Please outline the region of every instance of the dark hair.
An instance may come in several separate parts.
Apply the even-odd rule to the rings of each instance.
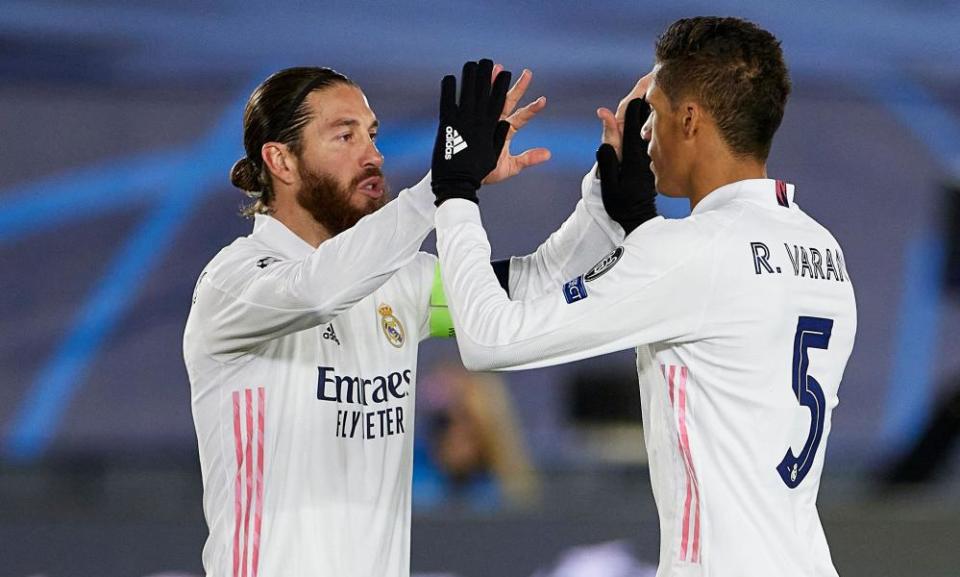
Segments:
[[[349,78],[329,68],[321,67],[296,67],[282,70],[270,76],[253,91],[246,105],[243,118],[243,141],[246,155],[235,163],[230,172],[230,182],[256,200],[242,209],[242,214],[249,217],[259,213],[269,213],[273,198],[272,180],[261,156],[261,147],[268,142],[278,142],[287,145],[294,154],[300,155],[302,129],[310,120],[309,106],[305,103],[307,95],[314,90],[320,90],[339,84],[355,85]]]
[[[656,41],[656,59],[660,67],[656,74],[656,83],[675,107],[683,97],[692,97],[708,111],[715,121],[722,137],[734,153],[766,160],[776,131],[780,125],[791,86],[779,41],[773,35],[750,22],[735,18],[711,17],[698,17],[676,20]]]

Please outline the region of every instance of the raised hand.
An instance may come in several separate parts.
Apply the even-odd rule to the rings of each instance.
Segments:
[[[492,82],[493,62],[487,58],[477,62],[466,62],[462,70],[459,103],[456,97],[457,85],[455,76],[445,76],[442,81],[439,114],[440,121],[432,159],[432,188],[438,205],[451,198],[464,198],[478,203],[476,193],[485,177],[496,167],[511,125],[501,118],[511,77],[510,71],[501,71]]]
[[[654,79],[652,72],[640,78],[630,91],[619,103],[615,114],[606,108],[597,109],[597,114],[603,124],[602,142],[612,145],[619,157],[621,151],[621,143],[625,120],[626,110],[630,102],[638,98],[645,98],[646,93]]]
[[[532,72],[525,68],[519,78],[507,94],[503,109],[500,116],[501,120],[505,120],[511,125],[495,169],[483,180],[484,185],[501,181],[511,177],[529,167],[545,162],[550,159],[551,154],[548,149],[539,147],[526,150],[516,156],[510,153],[510,145],[513,137],[521,129],[534,117],[546,107],[546,98],[542,96],[516,111],[517,105],[524,95],[532,79]],[[496,64],[493,71],[494,76],[498,75],[502,67]]]
[[[601,186],[601,194],[604,207],[609,216],[623,227],[626,234],[630,234],[638,226],[657,215],[655,201],[656,193],[654,176],[650,167],[650,158],[647,152],[647,144],[642,138],[642,128],[650,113],[650,107],[643,99],[637,98],[630,101],[626,108],[622,136],[622,160],[618,160],[617,152],[613,145],[605,141],[599,148],[596,155]]]

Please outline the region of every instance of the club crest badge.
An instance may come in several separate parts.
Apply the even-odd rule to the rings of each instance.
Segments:
[[[378,312],[381,318],[380,322],[382,330],[389,343],[395,347],[399,348],[403,346],[405,338],[405,332],[403,326],[398,318],[393,315],[392,309],[389,305],[381,304],[378,308]]]

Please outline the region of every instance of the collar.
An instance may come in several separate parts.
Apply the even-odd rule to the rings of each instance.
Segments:
[[[771,207],[792,208],[793,204],[795,188],[793,184],[789,184],[782,180],[766,179],[749,179],[728,184],[716,189],[703,198],[699,204],[693,209],[692,214],[696,214],[714,209],[734,200],[744,200]]]
[[[287,257],[292,258],[304,258],[316,250],[312,246],[293,232],[277,219],[269,215],[263,214],[256,214],[254,218],[254,225],[253,232],[250,237],[263,243]]]

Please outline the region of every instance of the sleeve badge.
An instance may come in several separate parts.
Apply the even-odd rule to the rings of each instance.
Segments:
[[[589,271],[584,276],[585,282],[590,282],[600,277],[614,267],[621,258],[624,252],[624,248],[620,246],[604,257]]]

